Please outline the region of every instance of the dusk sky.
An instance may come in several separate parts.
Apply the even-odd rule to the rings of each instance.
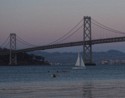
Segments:
[[[10,33],[15,33],[26,41],[31,43],[33,44],[40,45],[49,43],[55,40],[66,33],[68,31],[75,25],[84,17],[82,16],[89,16],[105,25],[106,25],[117,30],[125,32],[125,0],[0,0],[0,43],[1,43],[8,37]]]

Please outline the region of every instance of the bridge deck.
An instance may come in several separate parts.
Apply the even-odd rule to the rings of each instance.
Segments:
[[[70,47],[83,45],[84,42],[83,41],[79,41],[77,42],[73,42],[58,44],[47,45],[35,47],[23,49],[17,50],[12,52],[20,53],[18,52],[28,52],[38,50],[44,50],[57,48]],[[116,38],[112,38],[98,39],[92,40],[91,42],[89,41],[85,41],[85,43],[94,45],[95,44],[111,43],[116,42],[124,42],[125,41],[125,37],[114,37]],[[0,55],[6,55],[10,53],[8,52],[3,52],[5,53],[1,52],[0,51]]]
[[[57,48],[70,47],[83,45],[84,42],[83,41],[79,41],[77,42],[72,42],[59,44],[55,44],[42,46],[35,47],[24,49],[17,50],[16,52],[28,52],[38,50],[44,50]],[[93,40],[90,42],[91,41],[86,41],[87,44],[94,44],[92,45],[97,44],[110,43],[117,42],[121,42],[125,41],[125,37],[114,37],[116,38],[112,38],[98,39]]]

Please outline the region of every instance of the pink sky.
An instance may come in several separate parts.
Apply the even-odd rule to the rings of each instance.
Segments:
[[[82,16],[90,16],[103,24],[116,29],[124,32],[125,30],[125,10],[124,12],[125,6],[125,1],[123,0],[0,0],[0,43],[1,43],[8,37],[10,33],[15,33],[22,38],[28,42],[39,45],[50,43],[66,33],[68,31],[75,25],[84,17]]]

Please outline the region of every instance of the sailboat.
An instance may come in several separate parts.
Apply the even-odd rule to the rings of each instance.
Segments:
[[[75,68],[74,66],[73,69],[85,69],[86,68],[82,58],[78,52],[77,62],[76,60]]]

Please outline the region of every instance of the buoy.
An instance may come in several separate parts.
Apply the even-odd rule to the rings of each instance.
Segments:
[[[50,75],[54,78],[57,76],[54,74]]]

